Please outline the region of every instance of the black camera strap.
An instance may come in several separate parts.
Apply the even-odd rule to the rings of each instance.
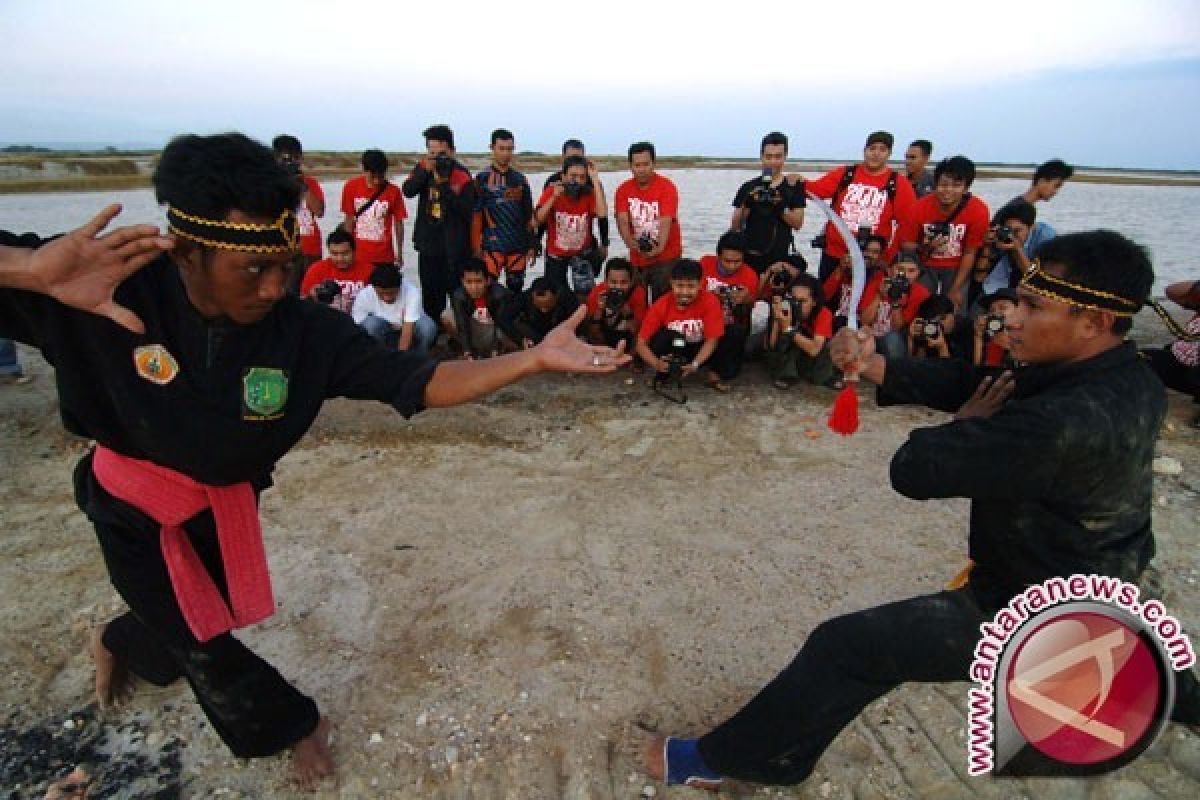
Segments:
[[[381,196],[386,190],[388,186],[388,182],[384,180],[381,186],[376,191],[367,201],[364,205],[355,211],[354,216],[356,220],[370,208]]]

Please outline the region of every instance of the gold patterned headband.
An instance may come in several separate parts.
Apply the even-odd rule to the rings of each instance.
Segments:
[[[209,219],[189,214],[173,207],[167,207],[168,232],[209,247],[255,253],[284,253],[296,250],[298,226],[294,212],[288,209],[283,210],[273,224],[243,223]]]
[[[1082,309],[1111,313],[1120,317],[1132,317],[1144,304],[1118,295],[1071,282],[1051,274],[1042,268],[1039,260],[1035,259],[1025,273],[1020,283],[1021,289]]]

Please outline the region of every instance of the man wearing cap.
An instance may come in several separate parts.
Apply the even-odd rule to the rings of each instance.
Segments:
[[[1124,336],[1152,289],[1153,273],[1145,250],[1114,231],[1096,231],[1063,236],[1045,245],[1018,290],[1019,304],[1006,320],[1014,357],[1025,366],[991,379],[962,361],[894,359],[876,354],[870,332],[844,330],[835,337],[831,355],[836,366],[878,384],[882,403],[917,403],[956,413],[952,422],[915,430],[893,458],[890,471],[893,488],[909,498],[960,497],[971,498],[968,554],[972,564],[958,587],[833,618],[816,627],[790,665],[729,719],[699,739],[652,738],[643,752],[650,773],[671,782],[716,789],[726,777],[773,784],[796,784],[808,778],[827,745],[870,703],[902,683],[966,681],[982,625],[1020,591],[1056,576],[1098,574],[1136,583],[1154,554],[1151,512],[1155,440],[1165,411],[1164,390]],[[1200,690],[1192,671],[1178,673],[1172,719],[1191,725],[1200,724]]]
[[[294,780],[308,789],[333,771],[328,722],[313,702],[231,634],[272,614],[275,607],[257,512],[257,495],[270,486],[273,466],[306,432],[328,396],[380,400],[407,416],[424,409],[458,404],[540,371],[608,372],[629,360],[621,352],[582,344],[569,326],[527,352],[479,363],[436,363],[423,356],[379,346],[347,315],[284,293],[297,243],[298,185],[265,146],[239,134],[177,137],[164,149],[153,179],[157,198],[166,205],[171,238],[157,237],[154,227],[125,228],[98,236],[120,208],[112,205],[80,230],[38,247],[18,247],[12,235],[0,235],[0,282],[0,334],[39,348],[54,365],[61,412],[67,430],[97,442],[75,469],[76,500],[94,525],[112,583],[130,608],[99,631],[93,643],[98,701],[107,706],[127,694],[129,672],[161,686],[185,677],[216,732],[238,757],[260,757],[291,749]]]
[[[836,168],[815,181],[808,182],[806,191],[829,202],[830,206],[861,239],[871,235],[880,235],[889,243],[884,262],[889,264],[895,255],[897,245],[893,242],[894,225],[904,218],[915,201],[915,195],[908,178],[887,166],[895,140],[890,132],[876,131],[867,136],[862,163]],[[826,224],[818,276],[822,285],[849,250],[831,222]]]

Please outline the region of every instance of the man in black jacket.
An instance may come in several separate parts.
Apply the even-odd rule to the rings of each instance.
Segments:
[[[296,781],[309,788],[333,771],[328,722],[314,703],[231,633],[268,617],[275,609],[257,512],[257,496],[271,485],[274,464],[307,432],[326,398],[340,396],[382,401],[407,416],[428,408],[459,404],[538,371],[609,372],[629,360],[616,351],[580,344],[570,327],[551,334],[537,349],[477,364],[445,363],[378,345],[346,315],[284,293],[297,243],[298,186],[267,148],[239,134],[177,137],[163,152],[154,176],[156,197],[167,206],[170,237],[159,237],[151,225],[99,233],[120,209],[112,205],[85,227],[47,243],[0,232],[0,334],[36,347],[55,368],[60,412],[67,430],[96,443],[75,468],[75,498],[95,528],[111,581],[131,609],[106,625],[94,640],[97,697],[103,706],[121,698],[129,671],[161,686],[184,677],[219,736],[237,757],[262,757],[290,748]]]
[[[459,277],[456,269],[471,254],[470,233],[476,202],[475,183],[469,171],[455,159],[454,133],[447,125],[434,125],[424,131],[428,156],[419,161],[401,187],[407,198],[419,197],[417,215],[413,236],[414,246],[419,255],[418,267],[425,312],[431,319],[439,320],[446,305],[447,296],[457,286]]]
[[[1040,249],[1040,267],[1028,273],[1019,291],[1020,305],[1006,320],[1014,358],[1026,366],[992,380],[962,361],[893,359],[875,354],[871,336],[846,329],[835,338],[833,357],[836,366],[878,384],[880,403],[919,403],[957,414],[951,423],[915,430],[890,463],[893,488],[910,498],[965,497],[972,499],[968,554],[972,565],[964,586],[826,620],[814,630],[791,664],[735,715],[698,740],[656,738],[647,744],[645,757],[650,774],[703,788],[717,788],[723,776],[774,784],[796,784],[809,776],[826,747],[869,703],[902,683],[966,680],[982,624],[1027,587],[1057,576],[1098,574],[1136,583],[1155,552],[1151,516],[1153,446],[1166,409],[1163,389],[1123,336],[1153,287],[1153,273],[1145,251],[1117,233],[1100,231],[1061,236]],[[1191,671],[1179,673],[1173,719],[1193,725],[1200,723],[1200,691]]]

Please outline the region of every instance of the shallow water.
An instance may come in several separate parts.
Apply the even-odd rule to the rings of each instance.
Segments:
[[[1187,232],[1196,230],[1193,210],[1200,206],[1200,188],[1069,183],[1053,202],[1038,204],[1039,218],[1054,226],[1060,233],[1103,227],[1120,231],[1149,248],[1156,271],[1156,294],[1169,282],[1197,278],[1200,268],[1191,252]],[[125,206],[122,223],[147,222],[163,225],[163,215],[149,189],[118,191],[0,195],[0,229],[51,234],[79,225],[106,202],[120,202]],[[661,171],[675,181],[680,191],[684,250],[689,257],[711,252],[717,238],[728,227],[732,211],[731,202],[738,185],[757,174],[748,170],[688,169]],[[990,179],[977,181],[973,191],[994,210],[1026,188],[1027,180]],[[343,180],[322,181],[328,208],[321,222],[322,231],[328,233],[341,217],[338,207]],[[804,228],[794,237],[801,252],[815,262],[815,252],[807,244],[824,223],[819,211],[809,211]],[[629,175],[623,172],[601,175],[610,201],[617,186]],[[411,217],[406,226],[405,263],[415,267],[417,257],[411,246]],[[621,255],[624,250],[613,224],[611,255]],[[529,174],[535,193],[539,192],[547,172]],[[407,201],[410,215],[415,212],[415,201]],[[405,276],[416,281],[414,268]],[[540,274],[540,263],[532,274]]]

